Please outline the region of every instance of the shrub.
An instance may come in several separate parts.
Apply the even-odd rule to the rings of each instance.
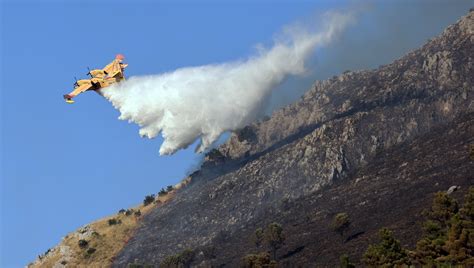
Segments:
[[[212,149],[208,152],[206,153],[204,161],[208,163],[214,163],[214,164],[225,161],[225,156],[218,150],[214,148],[215,149]]]
[[[118,220],[114,218],[110,219],[108,221],[109,226],[116,225],[116,224],[120,224],[122,223],[120,219]]]
[[[246,268],[275,268],[278,266],[277,265],[276,261],[272,260],[271,261],[270,254],[267,252],[261,252],[263,253],[253,254],[249,254],[242,258],[242,262],[241,267]]]
[[[38,257],[40,260],[47,256],[51,251],[51,249],[46,250],[43,254],[38,255]]]
[[[148,264],[143,264],[135,262],[133,263],[129,263],[127,266],[127,268],[152,268],[155,266]]]
[[[254,234],[253,240],[254,244],[258,247],[260,247],[262,243],[264,235],[263,229],[261,228],[257,228]]]
[[[251,126],[247,126],[240,130],[235,132],[237,135],[238,141],[241,142],[247,141],[251,143],[257,140],[257,136],[255,128]]]
[[[338,213],[334,218],[331,226],[334,231],[336,232],[343,238],[345,231],[349,228],[350,224],[350,222],[349,217],[347,213]]]
[[[131,214],[135,211],[132,209],[127,209],[125,213],[126,217],[127,216],[133,215]]]
[[[285,239],[282,226],[279,224],[274,222],[274,223],[269,224],[265,230],[263,235],[264,239],[264,241],[266,244],[270,249],[272,253],[273,259],[276,259],[276,251],[282,246]]]
[[[182,252],[178,254],[166,257],[160,264],[159,267],[167,268],[186,267],[190,267],[190,265],[194,257],[194,251],[190,250],[191,249],[187,249]]]
[[[344,254],[340,256],[340,267],[343,268],[355,268],[355,265],[352,263],[351,263],[349,258],[347,254]]]
[[[118,213],[120,214],[124,214],[126,211],[126,210],[122,208],[123,209],[120,209]]]
[[[88,245],[88,241],[84,240],[85,239],[80,239],[78,242],[79,247],[82,249],[86,248]]]
[[[149,195],[147,195],[144,200],[143,203],[144,206],[146,206],[152,203],[155,199],[155,195],[153,194]]]
[[[140,210],[138,210],[134,212],[134,214],[136,217],[140,217],[142,214]]]
[[[173,190],[175,188],[171,185],[168,185],[166,189],[167,192],[169,192]]]
[[[96,252],[96,249],[91,247],[92,248],[90,248],[85,252],[90,255]]]
[[[167,191],[163,188],[159,191],[158,195],[161,196],[163,196],[167,194]]]

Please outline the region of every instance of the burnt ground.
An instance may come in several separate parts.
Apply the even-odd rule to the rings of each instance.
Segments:
[[[203,257],[197,259],[195,264],[200,263],[206,266],[238,266],[242,257],[247,254],[266,250],[262,248],[256,248],[251,239],[254,230],[275,221],[283,226],[286,236],[286,243],[278,252],[279,264],[284,267],[312,266],[323,267],[333,267],[339,264],[339,257],[344,253],[348,254],[353,262],[358,263],[363,253],[369,244],[377,242],[377,231],[384,226],[392,229],[402,245],[410,249],[414,247],[421,234],[422,211],[430,207],[434,193],[438,191],[445,191],[451,186],[456,185],[462,187],[452,195],[462,202],[463,197],[469,187],[474,185],[474,162],[469,155],[469,144],[474,144],[474,114],[470,114],[460,117],[450,125],[437,128],[425,135],[380,153],[370,164],[350,175],[347,179],[341,180],[311,195],[287,202],[283,201],[279,208],[270,210],[250,227],[231,234],[218,236],[207,250],[213,252],[214,258],[201,262]],[[334,215],[341,212],[349,213],[351,226],[343,238],[329,228]]]

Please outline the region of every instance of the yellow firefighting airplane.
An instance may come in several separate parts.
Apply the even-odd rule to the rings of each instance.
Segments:
[[[74,90],[70,93],[63,96],[67,103],[74,103],[73,98],[82,93],[89,90],[93,90],[99,93],[98,90],[119,82],[125,79],[124,73],[124,69],[129,65],[124,63],[123,64],[124,56],[119,53],[112,62],[102,69],[89,70],[88,75],[91,75],[91,79],[85,79],[79,80],[74,83]]]

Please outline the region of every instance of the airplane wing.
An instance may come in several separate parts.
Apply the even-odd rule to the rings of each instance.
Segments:
[[[109,64],[105,67],[104,67],[103,71],[110,77],[114,77],[119,73],[121,73],[121,70],[119,62],[116,60],[115,60]]]
[[[117,78],[121,81],[124,77],[124,75],[123,71],[128,65],[129,64],[122,63],[121,59],[117,59],[117,58],[109,64],[103,68],[103,70],[107,75],[109,77]]]
[[[68,94],[66,94],[63,96],[66,102],[71,104],[75,101],[71,99],[82,93],[92,88],[93,86],[92,82],[89,80],[81,80],[78,85],[73,91]]]
[[[91,70],[88,72],[88,76],[89,75],[93,78],[104,78],[106,76],[106,72],[105,74],[104,70],[96,69],[95,70]]]

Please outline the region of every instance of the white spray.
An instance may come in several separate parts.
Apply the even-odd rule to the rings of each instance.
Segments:
[[[278,39],[270,49],[260,48],[257,55],[246,60],[220,64],[183,68],[167,73],[157,75],[133,77],[103,92],[105,96],[121,114],[119,119],[136,123],[141,127],[139,135],[154,139],[161,131],[164,141],[159,151],[160,155],[172,154],[178,150],[185,148],[201,137],[201,142],[196,151],[203,152],[225,132],[240,129],[254,121],[262,112],[265,101],[270,95],[272,89],[280,83],[289,75],[300,75],[305,73],[305,62],[317,47],[326,45],[345,28],[351,19],[351,15],[336,13],[329,13],[324,16],[323,30],[312,32],[300,27],[286,27],[281,38]]]

